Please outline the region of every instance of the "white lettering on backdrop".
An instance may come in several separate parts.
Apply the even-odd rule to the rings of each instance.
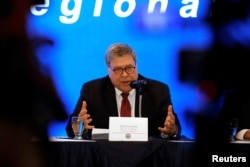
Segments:
[[[78,21],[80,14],[83,0],[62,0],[61,5],[61,14],[62,14],[59,18],[60,22],[64,24],[72,24]],[[132,14],[136,7],[136,0],[116,0],[113,9],[116,16],[119,17],[124,18],[129,16]],[[188,18],[192,17],[193,18],[197,17],[198,8],[199,4],[199,0],[182,0],[182,2],[180,2],[184,5],[180,8],[179,13],[182,18]],[[48,9],[50,5],[50,0],[44,0],[45,3],[41,5],[35,5],[31,7],[31,13],[36,16],[41,16],[47,13],[49,9]],[[168,5],[168,0],[149,0],[148,7],[148,12],[149,14],[154,12],[156,4],[160,2],[160,13],[165,13],[167,9]],[[93,8],[93,17],[100,17],[101,15],[103,0],[95,0],[95,5]],[[123,11],[121,6],[127,3],[127,9]],[[70,4],[72,5],[72,3],[74,3],[73,8],[69,8]]]

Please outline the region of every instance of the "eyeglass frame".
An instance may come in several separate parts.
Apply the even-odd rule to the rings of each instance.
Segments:
[[[124,68],[119,67],[112,69],[110,66],[111,70],[115,73],[113,74],[120,75],[125,71],[127,74],[132,74],[135,70],[136,67],[134,66],[128,66]],[[130,69],[133,71],[129,72],[126,70],[128,70]]]

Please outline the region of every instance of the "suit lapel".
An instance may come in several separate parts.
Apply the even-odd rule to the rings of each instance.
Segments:
[[[118,116],[117,102],[116,101],[115,90],[110,80],[108,78],[108,81],[106,87],[104,96],[107,107],[107,111],[109,111],[108,115],[113,116]]]

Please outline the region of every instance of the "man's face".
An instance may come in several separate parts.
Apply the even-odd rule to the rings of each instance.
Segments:
[[[112,83],[113,83],[114,86],[123,92],[128,92],[132,89],[130,86],[130,82],[138,79],[138,73],[135,62],[134,61],[132,56],[128,54],[121,57],[116,57],[111,60],[110,65],[108,68],[108,73]]]

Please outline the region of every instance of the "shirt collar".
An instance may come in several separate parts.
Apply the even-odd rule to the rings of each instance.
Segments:
[[[121,91],[115,87],[115,92],[117,97],[121,96],[122,91]],[[129,97],[130,96],[134,95],[136,91],[134,90],[136,89],[132,89],[129,93]]]

